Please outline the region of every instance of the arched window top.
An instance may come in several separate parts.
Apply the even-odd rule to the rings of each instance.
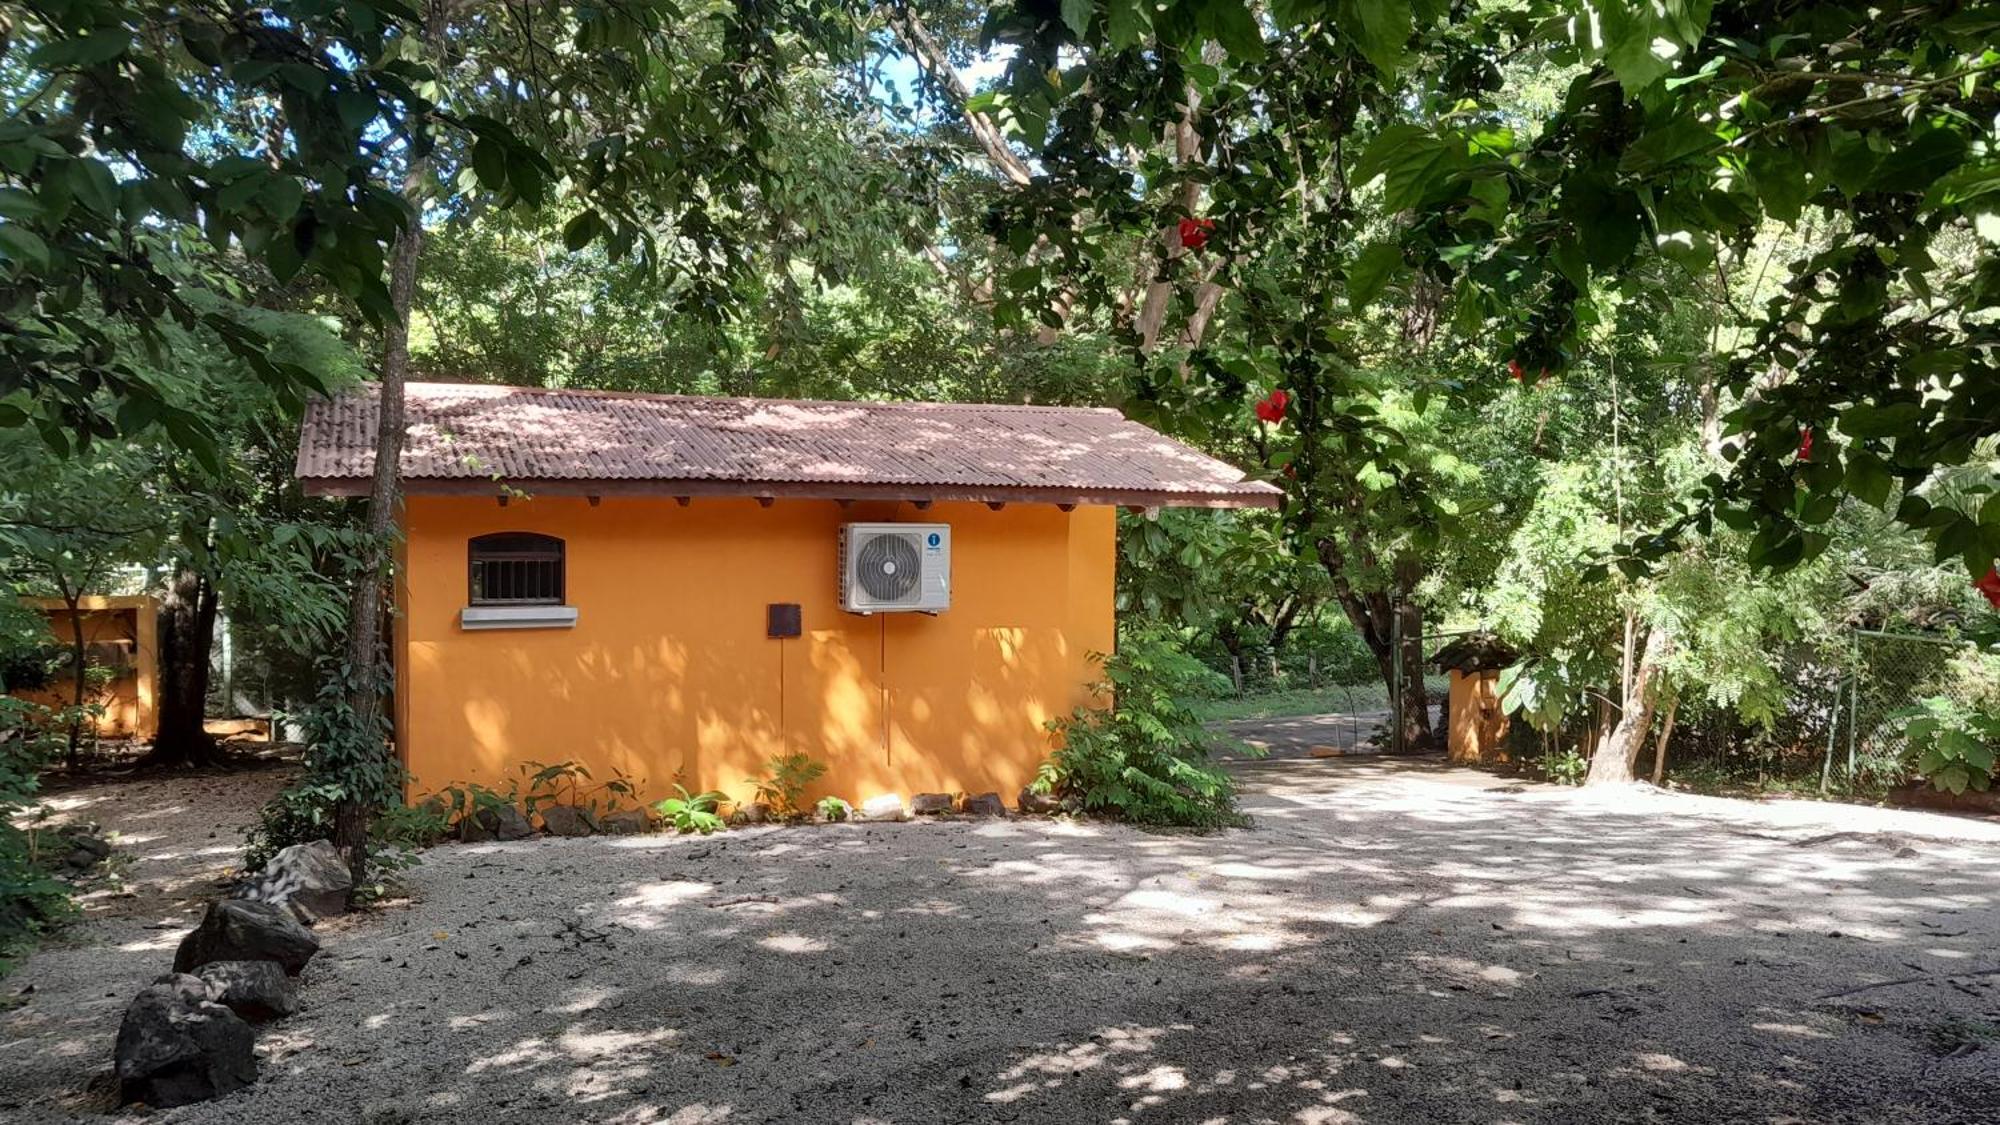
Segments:
[[[504,532],[476,536],[469,541],[469,599],[471,605],[559,605],[565,602],[565,544],[561,538],[528,532]]]

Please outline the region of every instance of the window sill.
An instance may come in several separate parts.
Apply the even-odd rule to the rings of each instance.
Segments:
[[[472,631],[516,629],[550,629],[575,628],[578,617],[577,609],[569,606],[548,605],[544,606],[469,606],[461,609],[460,620],[461,630]]]

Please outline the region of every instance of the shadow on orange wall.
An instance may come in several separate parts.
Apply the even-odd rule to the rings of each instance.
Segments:
[[[680,783],[745,799],[776,753],[803,752],[829,766],[811,793],[860,800],[879,793],[1014,791],[1031,778],[1049,747],[1045,723],[1086,699],[1090,653],[1112,647],[1115,520],[1111,509],[940,504],[925,512],[898,505],[713,500],[682,507],[669,500],[550,498],[498,506],[492,499],[416,497],[408,502],[399,669],[399,739],[417,794],[463,780],[503,788],[525,762],[581,761],[601,780],[617,771],[637,781],[650,802]],[[840,523],[877,520],[951,523],[954,532],[953,607],[941,614],[851,615],[838,608],[836,541]],[[474,535],[511,530],[555,535],[566,540],[567,602],[579,612],[574,628],[464,632],[457,620],[466,599],[466,542]],[[805,627],[797,639],[765,637],[766,605],[798,602]]]

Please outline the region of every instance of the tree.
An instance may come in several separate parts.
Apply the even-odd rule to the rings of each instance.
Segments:
[[[81,602],[88,596],[102,593],[120,565],[149,561],[167,525],[140,484],[129,451],[105,449],[91,456],[59,461],[46,457],[38,446],[17,440],[0,441],[0,478],[8,482],[7,491],[0,493],[0,543],[16,577],[53,592],[63,601],[68,621],[70,704],[63,718],[68,729],[64,763],[74,771],[80,764],[80,744],[84,723],[89,720],[89,647]]]

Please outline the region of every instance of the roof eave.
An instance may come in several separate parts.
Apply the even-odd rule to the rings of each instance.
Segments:
[[[1040,503],[1090,506],[1226,508],[1278,507],[1283,494],[1269,485],[1249,481],[1239,489],[1209,492],[1021,486],[899,484],[878,482],[823,482],[707,480],[606,480],[572,479],[510,480],[487,478],[403,478],[402,489],[408,495],[488,497],[528,495],[663,498],[690,497],[1005,503]],[[322,497],[357,497],[368,495],[372,482],[367,476],[327,477],[301,477],[306,495]]]

